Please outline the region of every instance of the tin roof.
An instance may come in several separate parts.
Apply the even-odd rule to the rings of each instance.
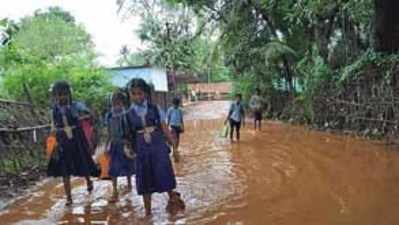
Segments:
[[[120,87],[125,87],[130,80],[134,78],[141,78],[154,86],[155,91],[162,92],[168,92],[168,84],[167,73],[165,69],[158,68],[145,66],[136,66],[134,67],[117,67],[108,69],[112,76],[111,80],[114,85]]]

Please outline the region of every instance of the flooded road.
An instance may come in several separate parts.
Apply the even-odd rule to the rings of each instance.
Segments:
[[[221,117],[228,107],[224,102],[191,105],[186,118],[191,120],[187,123],[181,146],[182,162],[175,165],[178,182],[178,188],[186,202],[187,208],[184,214],[172,216],[165,212],[167,195],[154,194],[153,218],[144,218],[144,211],[141,199],[135,192],[127,193],[125,179],[121,179],[122,194],[117,204],[107,204],[111,194],[111,181],[96,181],[93,193],[88,195],[83,180],[74,180],[73,197],[75,201],[72,207],[65,207],[62,184],[54,180],[47,180],[32,190],[31,195],[21,198],[0,213],[0,224],[7,225],[16,224],[20,225],[55,224],[76,225],[81,224],[116,225],[139,224],[202,224],[261,225],[265,224],[282,225],[399,225],[399,152],[388,150],[380,143],[350,137],[333,135],[275,122],[265,122],[262,132],[254,133],[250,122],[242,132],[242,140],[240,144],[230,144],[228,140],[219,137],[223,121]]]

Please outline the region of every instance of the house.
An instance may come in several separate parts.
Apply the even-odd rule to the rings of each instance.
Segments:
[[[172,94],[170,92],[172,86],[166,70],[161,68],[148,66],[130,66],[126,67],[121,67],[109,68],[108,71],[110,72],[112,84],[118,87],[125,87],[131,79],[136,78],[141,78],[154,87],[155,93],[153,93],[152,100],[159,105],[165,109],[171,101]]]
[[[218,83],[198,83],[188,84],[188,91],[194,95],[197,95],[195,96],[191,96],[198,99],[219,100],[228,98],[230,94],[232,91],[232,83],[230,82],[220,82]]]

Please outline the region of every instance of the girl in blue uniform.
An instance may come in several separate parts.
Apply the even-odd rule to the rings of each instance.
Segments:
[[[127,105],[127,97],[124,92],[119,90],[114,93],[111,98],[111,105],[112,103],[111,111],[108,113],[107,118],[108,131],[109,137],[107,143],[107,150],[110,157],[110,161],[109,174],[112,178],[113,184],[113,193],[112,197],[111,202],[115,202],[118,200],[118,196],[117,179],[123,176],[127,178],[129,192],[132,188],[131,177],[134,173],[135,169],[134,153],[130,147],[128,138],[129,136],[125,105]]]
[[[132,129],[136,133],[134,142],[137,155],[136,160],[136,186],[138,194],[143,196],[145,211],[146,215],[151,215],[151,195],[154,193],[162,193],[167,192],[169,196],[167,210],[171,212],[185,208],[184,203],[178,192],[174,191],[176,187],[176,181],[174,172],[169,155],[170,151],[167,141],[171,144],[175,145],[174,141],[165,122],[165,116],[161,109],[156,105],[152,104],[151,99],[151,87],[142,79],[132,79],[128,86],[130,97],[133,102],[128,114]]]
[[[47,175],[53,177],[63,177],[64,186],[66,197],[66,205],[72,205],[71,187],[70,178],[72,176],[85,177],[87,184],[87,189],[90,193],[93,189],[93,184],[89,177],[98,175],[98,171],[90,154],[89,145],[81,126],[80,121],[82,113],[88,113],[89,111],[85,105],[79,102],[72,102],[71,89],[69,85],[66,81],[58,81],[53,84],[52,91],[53,97],[55,101],[52,110],[52,127],[51,134],[56,136],[57,146],[56,150],[52,154],[48,166]]]

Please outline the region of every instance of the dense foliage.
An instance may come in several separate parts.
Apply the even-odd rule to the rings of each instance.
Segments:
[[[37,11],[34,16],[24,18],[18,23],[13,23],[16,29],[12,30],[11,39],[7,45],[0,49],[0,64],[3,80],[0,95],[17,100],[30,100],[39,105],[49,105],[49,90],[50,86],[55,80],[62,79],[69,80],[73,88],[75,97],[86,102],[99,110],[106,93],[110,88],[105,72],[96,65],[95,60],[96,56],[94,52],[94,47],[90,37],[83,27],[75,23],[75,19],[67,12],[63,11],[59,8],[51,8],[45,11]]]
[[[130,52],[126,46],[122,48],[119,62],[121,66],[151,64],[166,67],[170,72],[197,76],[204,81],[215,81],[232,80],[236,91],[242,91],[246,100],[258,86],[264,98],[279,105],[270,109],[280,115],[290,111],[288,117],[298,113],[301,121],[345,128],[343,124],[358,124],[347,121],[363,120],[379,121],[379,129],[386,129],[385,121],[392,121],[391,112],[396,110],[396,67],[398,58],[395,54],[399,49],[399,44],[395,40],[399,18],[393,10],[396,3],[392,0],[375,1],[371,0],[279,0],[118,0],[119,13],[128,16],[133,14],[141,16],[142,22],[137,32],[146,49],[141,52]],[[53,79],[66,78],[73,82],[77,96],[93,103],[101,97],[107,83],[102,71],[93,63],[95,57],[89,35],[77,24],[71,15],[59,9],[54,8],[24,19],[20,22],[0,21],[12,24],[7,31],[12,41],[0,52],[0,59],[4,81],[4,93],[18,99],[24,98],[26,90],[31,90],[33,99],[40,102],[48,96],[47,87]],[[386,104],[377,107],[380,111],[370,111],[367,100],[379,95]],[[343,116],[324,116],[346,112]],[[88,85],[90,90],[81,91]],[[83,80],[85,85],[77,84]]]
[[[197,1],[186,0],[148,1],[119,1],[121,6],[125,6],[129,9],[136,8],[142,15],[144,22],[139,32],[142,40],[150,43],[149,55],[154,58],[151,62],[159,63],[175,70],[187,69],[199,73],[213,67],[214,63],[227,67],[231,78],[242,81],[242,76],[248,76],[245,80],[252,84],[251,92],[256,85],[273,89],[288,90],[293,96],[299,92],[305,92],[303,96],[311,96],[320,81],[333,74],[337,75],[341,69],[354,62],[361,55],[370,49],[373,41],[372,28],[372,22],[374,7],[372,0],[322,1],[303,1],[243,0],[221,1],[217,0]],[[310,70],[317,73],[309,74]],[[241,82],[245,87],[247,82]]]
[[[151,51],[159,51],[175,55],[170,62],[183,62],[184,67],[176,66],[171,68],[205,71],[214,66],[226,69],[229,78],[234,81],[235,90],[243,93],[246,100],[257,87],[261,88],[263,97],[276,106],[270,108],[278,115],[289,118],[297,117],[301,121],[323,126],[353,129],[364,128],[364,124],[385,133],[390,129],[397,129],[390,125],[388,129],[386,124],[395,120],[391,112],[398,109],[395,99],[399,97],[395,94],[397,57],[389,54],[399,51],[399,45],[395,40],[398,34],[396,28],[399,23],[399,18],[394,9],[398,7],[398,3],[392,0],[375,1],[371,0],[241,0],[156,0],[150,1],[126,0],[119,3],[134,5],[166,6],[174,14],[190,15],[188,19],[180,21],[171,27],[189,27],[190,29],[176,29],[183,32],[171,39],[177,42],[191,40],[183,45],[185,52],[175,45],[171,48],[167,48],[170,39],[168,35],[157,35],[145,33],[149,30],[156,33],[169,34],[168,26],[161,26],[166,20],[162,18],[151,26],[146,21],[141,31],[145,31],[142,40],[149,40],[151,44]],[[376,102],[383,105],[374,106],[366,100],[379,96]],[[160,60],[154,60],[161,63],[165,58],[172,59],[160,53]],[[204,62],[194,57],[204,54]],[[194,55],[193,63],[187,64]],[[368,110],[371,106],[379,110]],[[198,46],[198,40],[205,42]]]
[[[166,68],[173,73],[182,73],[197,76],[204,81],[223,81],[229,79],[230,71],[225,65],[223,56],[224,52],[220,51],[221,46],[218,44],[217,40],[213,40],[215,29],[208,22],[202,18],[197,16],[191,8],[185,5],[181,5],[171,4],[162,0],[127,0],[125,1],[117,1],[121,8],[120,13],[129,16],[133,14],[141,16],[142,22],[137,32],[138,35],[147,48],[143,52],[137,53],[122,54],[120,62],[125,65],[149,64],[161,66]],[[126,53],[126,49],[120,52]]]

